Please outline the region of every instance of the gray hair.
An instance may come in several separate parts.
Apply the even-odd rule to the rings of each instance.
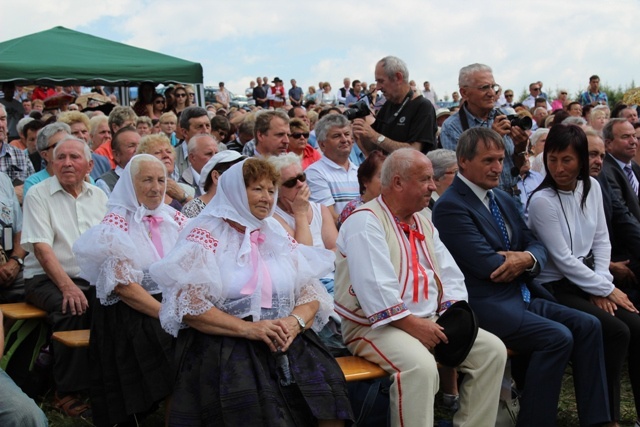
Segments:
[[[392,152],[384,161],[381,168],[381,184],[383,188],[390,188],[394,176],[399,176],[404,180],[409,179],[409,173],[415,157],[415,153],[421,153],[413,148],[402,148]]]
[[[569,124],[573,125],[582,126],[587,124],[587,122],[584,118],[580,117],[577,117],[571,116],[566,118],[560,123],[565,124]]]
[[[457,164],[456,155],[455,151],[446,149],[437,149],[427,153],[427,157],[431,160],[434,172],[434,179],[439,179],[444,176],[447,169]]]
[[[402,74],[404,80],[407,81],[409,80],[409,72],[405,62],[399,58],[394,56],[387,56],[378,61],[381,66],[385,75],[391,80],[394,81],[396,80],[395,74],[398,73]]]
[[[550,128],[539,128],[531,135],[530,139],[531,147],[535,147],[540,138],[544,135],[549,133]]]
[[[459,166],[461,159],[472,160],[474,159],[477,153],[477,148],[481,140],[485,148],[494,147],[504,150],[505,146],[501,136],[495,131],[489,128],[481,127],[474,127],[463,132],[460,137],[456,149],[456,156]]]
[[[628,122],[628,120],[624,118],[611,118],[604,127],[602,131],[603,137],[605,141],[608,140],[612,141],[614,139],[613,128],[615,124]]]
[[[109,119],[107,116],[103,115],[98,115],[91,117],[91,118],[89,122],[90,124],[90,135],[93,137],[96,133],[98,128],[102,123],[107,122],[107,125]]]
[[[218,141],[212,136],[209,134],[205,133],[201,133],[194,136],[188,141],[187,146],[188,154],[192,154],[196,149],[197,147],[197,141],[202,138],[208,138],[212,140],[218,145]]]
[[[108,124],[111,131],[113,132],[113,125],[120,127],[128,120],[135,122],[138,117],[135,112],[131,107],[121,106],[116,106],[110,113],[108,117]]]
[[[17,123],[16,128],[18,134],[22,136],[23,134],[23,129],[26,124],[34,120],[34,118],[30,117],[27,117],[23,118]]]
[[[302,161],[301,157],[296,154],[292,152],[288,152],[290,153],[283,154],[279,156],[269,156],[268,160],[276,169],[280,174],[283,169],[292,165],[297,165],[301,167],[302,165]]]
[[[49,144],[49,140],[55,135],[60,132],[64,132],[69,135],[71,134],[71,130],[69,125],[65,123],[61,122],[54,122],[42,128],[37,134],[36,147],[38,151],[43,151],[47,149]]]
[[[478,63],[474,63],[464,67],[460,69],[459,75],[458,82],[459,87],[463,87],[468,86],[471,84],[472,77],[474,73],[481,72],[488,72],[492,73],[492,69],[488,66],[483,64]]]
[[[194,118],[198,118],[204,116],[209,117],[207,112],[204,108],[197,106],[190,106],[185,108],[180,115],[180,119],[179,124],[181,129],[189,129],[189,121]]]
[[[340,114],[326,114],[323,118],[319,120],[315,127],[316,135],[318,142],[322,142],[326,141],[329,132],[333,127],[342,128],[340,129],[350,126],[350,122],[344,115]]]
[[[167,171],[165,166],[163,162],[157,158],[152,155],[148,154],[136,154],[131,160],[131,168],[130,170],[132,178],[137,175],[143,162],[156,163],[160,164],[164,172],[165,176],[167,175]]]
[[[53,157],[55,158],[58,151],[61,146],[65,143],[71,141],[76,141],[82,143],[83,147],[84,156],[87,161],[92,161],[92,154],[90,149],[87,143],[83,140],[75,137],[75,136],[70,135],[65,137],[60,141],[57,144],[53,151]]]
[[[271,122],[275,117],[282,119],[285,123],[289,123],[289,119],[288,115],[281,110],[262,110],[256,114],[254,127],[253,134],[257,144],[259,139],[257,139],[258,133],[264,134],[268,132],[270,128]]]

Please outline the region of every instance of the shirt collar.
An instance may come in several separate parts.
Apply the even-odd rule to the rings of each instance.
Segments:
[[[627,163],[625,163],[621,161],[609,153],[607,154],[612,157],[616,162],[619,166],[623,171],[626,166],[631,166],[631,162]]]
[[[487,196],[488,190],[482,188],[469,180],[460,173],[458,172],[457,176],[467,185],[483,204],[485,203],[485,200]]]
[[[51,196],[60,191],[67,193],[63,188],[55,175],[48,178],[51,179],[50,190],[50,194]],[[81,195],[88,194],[90,197],[93,193],[93,189],[83,180],[82,186]]]
[[[321,161],[325,162],[327,165],[333,169],[340,169],[344,170],[344,167],[336,163],[330,159],[323,155],[321,158]],[[353,163],[349,160],[349,170],[354,169],[358,170],[357,169]]]

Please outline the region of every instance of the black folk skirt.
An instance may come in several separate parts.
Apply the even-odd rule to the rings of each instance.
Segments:
[[[171,394],[175,377],[174,360],[175,339],[162,329],[159,321],[133,309],[121,301],[111,306],[103,306],[94,296],[90,344],[91,383],[90,392],[94,425],[104,426],[137,421],[156,410],[159,402]],[[153,295],[157,300],[161,301],[161,295]]]
[[[296,338],[286,353],[293,382],[288,385],[274,355],[263,342],[231,337],[207,335],[192,329],[181,330],[178,338],[177,355],[180,359],[176,383],[172,400],[169,421],[170,426],[317,426],[317,421],[335,419],[352,420],[353,416],[349,400],[344,376],[338,364],[313,331],[307,331]]]

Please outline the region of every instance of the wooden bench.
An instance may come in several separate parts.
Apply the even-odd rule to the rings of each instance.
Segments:
[[[376,364],[357,356],[345,356],[336,358],[336,359],[342,370],[348,382],[373,379],[388,376],[390,375]]]
[[[16,320],[36,319],[41,318],[45,318],[47,315],[46,311],[45,311],[27,303],[21,302],[23,303],[18,303],[0,304],[0,309],[2,312],[4,317],[9,319]]]
[[[53,333],[52,338],[66,346],[74,348],[85,347],[89,346],[90,332],[89,328],[84,330],[59,331]]]
[[[365,380],[383,377],[388,375],[384,370],[377,365],[362,358],[355,356],[344,356],[336,359],[342,370],[347,381],[354,381]],[[57,341],[69,347],[76,348],[89,346],[90,330],[83,330],[61,331],[53,333],[52,338]]]
[[[384,377],[390,375],[376,364],[357,356],[343,356],[336,359],[348,382],[366,380]],[[90,330],[86,330],[81,330],[63,331],[55,332],[52,336],[53,339],[69,347],[76,348],[89,346]],[[508,348],[507,352],[509,359],[516,354]]]

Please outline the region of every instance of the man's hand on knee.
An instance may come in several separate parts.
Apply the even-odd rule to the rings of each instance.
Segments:
[[[420,341],[424,346],[432,351],[434,347],[441,342],[448,343],[448,340],[443,331],[445,329],[433,321],[428,319],[418,317],[413,315],[408,316],[390,323],[395,327],[401,329]]]
[[[70,285],[66,285],[60,288],[63,297],[62,306],[62,313],[66,315],[68,309],[72,315],[81,315],[85,313],[88,307],[88,302],[84,294],[80,288],[72,282]]]

